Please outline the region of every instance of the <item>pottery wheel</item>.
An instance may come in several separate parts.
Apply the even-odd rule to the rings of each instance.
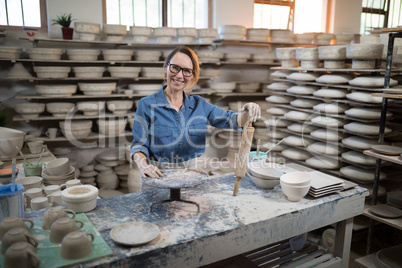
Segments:
[[[163,173],[163,177],[159,178],[143,177],[141,178],[143,183],[153,187],[175,189],[191,187],[198,185],[204,182],[208,178],[207,174],[198,170],[192,169],[182,168],[184,169],[160,169]]]
[[[398,218],[402,216],[402,210],[388,205],[386,204],[382,204],[380,205],[376,205],[369,208],[369,211],[375,215],[386,218]]]
[[[152,203],[150,207],[150,212],[152,212],[153,205],[176,201],[193,204],[197,206],[197,210],[199,213],[200,209],[199,204],[193,201],[185,200],[181,199],[181,188],[192,187],[198,185],[202,183],[208,179],[208,175],[205,173],[198,170],[185,168],[183,169],[161,169],[164,175],[160,178],[142,177],[142,182],[150,186],[161,188],[166,188],[170,189],[170,198],[166,200],[158,201]]]

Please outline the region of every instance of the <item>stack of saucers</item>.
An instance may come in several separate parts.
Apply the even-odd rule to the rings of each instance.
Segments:
[[[387,203],[391,206],[402,209],[402,190],[398,190],[394,191],[388,192],[387,197]]]
[[[94,165],[88,165],[83,167],[82,166],[79,178],[80,181],[81,179],[82,184],[89,184],[93,186],[96,186],[96,180],[95,176],[99,175],[98,174],[98,172],[94,170]]]
[[[128,176],[130,168],[130,165],[127,163],[125,164],[114,167],[114,170],[117,175],[118,175],[119,181],[119,188],[123,189],[124,190],[128,190]]]
[[[269,189],[273,188],[280,183],[280,178],[284,173],[276,163],[272,163],[255,161],[251,161],[248,165],[247,174],[254,183],[259,187],[263,189]]]
[[[71,165],[70,166],[70,162],[68,158],[61,158],[54,160],[47,163],[45,167],[42,171],[42,176],[44,185],[60,185],[66,182],[67,181],[75,178],[75,167]]]

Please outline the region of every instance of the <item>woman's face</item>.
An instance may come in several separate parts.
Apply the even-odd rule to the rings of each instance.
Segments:
[[[176,91],[183,91],[191,81],[194,77],[194,75],[188,76],[183,75],[183,69],[176,73],[178,67],[186,69],[193,69],[193,65],[190,57],[183,53],[177,52],[171,59],[165,70],[167,75],[167,83],[169,88]],[[172,66],[172,64],[175,65],[176,66]]]

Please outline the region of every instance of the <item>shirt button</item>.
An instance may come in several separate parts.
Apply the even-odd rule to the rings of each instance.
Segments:
[[[179,123],[179,121],[176,122]]]
[[[182,148],[182,145],[178,146],[181,148]]]
[[[179,135],[181,135],[181,132],[179,132]]]

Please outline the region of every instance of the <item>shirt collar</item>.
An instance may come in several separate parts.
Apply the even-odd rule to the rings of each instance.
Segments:
[[[164,93],[164,89],[168,86],[166,85],[165,85],[156,93],[156,97],[158,101],[158,103],[165,107],[169,107],[170,104],[169,103]],[[195,105],[195,101],[194,98],[190,97],[184,92],[183,91],[184,97],[184,101],[185,99],[184,105],[185,109],[190,108],[190,109],[194,109]]]

